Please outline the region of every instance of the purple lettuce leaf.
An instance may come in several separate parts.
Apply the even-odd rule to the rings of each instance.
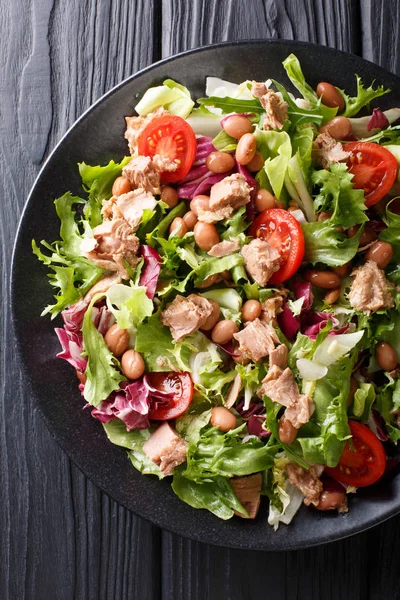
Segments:
[[[161,268],[161,258],[157,251],[151,247],[146,245],[141,245],[141,255],[144,260],[144,264],[140,278],[140,285],[146,287],[146,294],[149,299],[153,299],[155,294],[159,275]]]

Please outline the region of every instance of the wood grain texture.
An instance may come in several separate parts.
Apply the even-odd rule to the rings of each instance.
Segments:
[[[23,381],[13,347],[8,290],[11,254],[18,221],[24,202],[42,161],[67,129],[86,108],[112,86],[155,59],[154,49],[158,44],[154,37],[154,3],[148,0],[111,1],[47,0],[7,0],[0,3],[0,53],[2,60],[0,96],[0,226],[3,306],[0,312],[1,338],[0,464],[1,474],[0,497],[0,598],[5,599],[52,599],[142,598],[152,600],[160,596],[160,535],[158,530],[122,508],[105,496],[72,465],[51,437],[41,419],[24,393]]]
[[[358,53],[400,73],[398,46],[399,10],[394,0],[376,2],[343,0],[253,0],[247,3],[236,0],[8,0],[0,1],[0,53],[2,60],[0,95],[0,227],[3,309],[0,313],[1,340],[0,347],[1,382],[0,423],[0,599],[138,599],[193,600],[302,599],[312,600],[399,599],[398,560],[400,553],[400,518],[395,519],[357,537],[317,549],[277,554],[224,551],[163,533],[117,505],[90,483],[71,463],[55,443],[26,396],[12,341],[8,290],[11,251],[22,206],[43,159],[78,116],[106,90],[140,68],[160,58],[185,49],[225,40],[272,37],[314,41]]]
[[[168,56],[183,50],[222,41],[263,38],[284,39],[293,39],[314,42],[357,53],[361,47],[358,29],[358,3],[351,0],[301,0],[297,1],[277,0],[253,0],[247,3],[234,0],[197,0],[193,2],[170,0],[162,0],[162,55]]]

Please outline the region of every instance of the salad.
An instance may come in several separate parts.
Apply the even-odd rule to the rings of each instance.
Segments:
[[[370,102],[391,91],[373,83],[369,88],[356,75],[357,93],[353,97],[329,82],[320,82],[315,91],[306,81],[297,57],[292,54],[282,62],[295,94],[287,89],[288,82],[247,80],[239,85],[209,76],[204,97],[194,101],[186,87],[169,79],[145,91],[136,107],[137,115],[125,117],[129,156],[101,167],[79,163],[83,191],[79,197],[67,192],[54,203],[61,224],[59,241],[32,243],[34,254],[48,267],[55,300],[42,313],[62,317],[63,324],[55,329],[63,350],[57,356],[69,362],[75,370],[83,403],[102,425],[110,442],[127,449],[132,465],[146,476],[171,477],[172,490],[193,508],[206,509],[221,518],[255,518],[263,495],[269,500],[268,523],[276,529],[280,523],[289,524],[303,502],[312,510],[348,512],[348,496],[388,476],[396,463],[396,446],[400,438],[400,268],[400,205],[398,200],[400,149],[400,109],[370,109]]]

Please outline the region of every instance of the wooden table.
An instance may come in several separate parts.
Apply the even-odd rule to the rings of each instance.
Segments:
[[[224,550],[191,542],[162,531],[115,504],[76,469],[55,443],[26,396],[13,343],[8,296],[11,253],[18,221],[28,192],[41,165],[65,131],[85,109],[111,87],[148,64],[183,50],[223,40],[258,38],[282,38],[312,41],[356,53],[400,74],[399,28],[400,11],[396,0],[147,0],[0,0],[1,85],[0,90],[1,247],[3,255],[3,308],[1,312],[1,378],[0,593],[2,599],[20,600],[24,598],[41,600],[98,599],[247,599],[399,599],[400,517],[350,539],[311,550],[276,554]]]

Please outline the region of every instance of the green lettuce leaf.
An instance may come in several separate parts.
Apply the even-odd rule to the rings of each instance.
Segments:
[[[201,482],[195,482],[185,477],[182,467],[175,470],[172,484],[172,488],[175,493],[180,499],[194,508],[203,509],[207,509],[221,519],[226,520],[232,517],[235,511],[247,516],[249,515],[237,498],[233,491],[232,487],[227,479],[223,477],[217,476],[209,480]]]
[[[274,464],[271,471],[265,471],[264,476],[265,485],[263,493],[268,496],[270,501],[268,523],[277,530],[281,522],[287,525],[291,522],[303,502],[304,497],[301,491],[290,483],[286,475],[285,469],[289,461],[285,453],[281,453],[274,459]]]
[[[194,283],[195,285],[199,284],[212,275],[221,273],[226,270],[231,270],[239,266],[243,266],[244,262],[242,255],[238,253],[234,253],[223,257],[210,257],[202,261],[199,266],[194,269],[195,278]]]
[[[324,121],[329,120],[324,115],[328,109],[321,103],[315,105],[310,108],[305,109],[298,107],[292,96],[288,92],[284,86],[275,80],[273,80],[274,85],[281,94],[284,100],[288,105],[288,114],[289,124],[293,127],[310,123],[314,123],[319,127]]]
[[[212,141],[213,146],[219,151],[229,152],[236,150],[238,142],[236,139],[230,136],[222,129],[218,134]]]
[[[331,219],[328,220],[302,224],[306,249],[305,256],[308,261],[313,264],[321,262],[329,266],[339,266],[345,264],[357,254],[362,227],[354,237],[349,238],[343,233],[338,232]]]
[[[244,206],[238,209],[230,219],[225,219],[222,223],[221,232],[220,236],[222,240],[229,240],[233,238],[240,238],[242,233],[246,230],[249,224],[246,219],[246,207]]]
[[[252,438],[244,443],[239,435],[245,424],[227,433],[220,432],[215,426],[202,433],[197,444],[189,444],[187,459],[187,467],[184,472],[184,476],[196,482],[201,482],[205,479],[219,475],[224,477],[243,476],[262,471],[271,467],[278,448],[276,444],[269,440],[266,445],[260,440]]]
[[[88,359],[87,367],[85,371],[86,379],[84,390],[84,397],[87,402],[93,406],[97,406],[111,394],[115,390],[119,389],[120,382],[126,380],[119,369],[119,362],[110,351],[102,335],[95,326],[92,319],[92,308],[101,296],[97,293],[91,302],[85,314],[82,329],[84,349]]]
[[[79,229],[79,223],[76,219],[76,214],[73,206],[77,204],[85,204],[85,200],[67,193],[55,200],[56,211],[61,223],[60,228],[61,241],[54,241],[51,245],[44,241],[40,242],[44,248],[51,253],[47,254],[41,251],[33,239],[32,244],[32,249],[34,253],[41,262],[50,268],[52,272],[48,275],[51,286],[60,291],[54,296],[56,303],[46,307],[42,314],[51,313],[53,319],[60,312],[80,299],[98,280],[105,271],[82,256],[80,248],[83,239]]]
[[[400,440],[400,430],[396,423],[396,415],[392,411],[400,411],[400,379],[394,380],[390,375],[386,373],[386,378],[388,379],[388,383],[381,387],[377,392],[376,402],[375,402],[374,407],[382,416],[385,422],[387,432],[392,442],[396,445]]]
[[[345,109],[342,114],[346,117],[351,117],[357,114],[361,108],[369,104],[372,100],[390,92],[389,88],[385,89],[383,85],[376,88],[373,87],[374,82],[367,88],[364,87],[360,77],[356,73],[357,87],[357,95],[353,97],[347,95],[344,90],[338,89],[342,95],[345,101]]]
[[[290,80],[296,89],[300,92],[304,99],[308,100],[313,108],[318,108],[323,118],[322,122],[328,121],[334,118],[337,112],[337,108],[330,108],[324,105],[314,90],[306,81],[298,59],[294,54],[290,54],[282,63]]]
[[[177,217],[180,217],[187,212],[187,208],[185,202],[181,201],[180,203],[167,213],[165,217],[156,225],[152,231],[146,233],[146,243],[152,247],[156,247],[159,243],[159,238],[166,238],[169,227],[174,219]]]
[[[264,170],[274,194],[278,198],[280,199],[285,179],[285,175],[292,152],[291,139],[287,132],[283,131],[266,131],[256,128],[254,134],[257,144],[257,148],[261,153],[265,160],[264,167],[257,176],[257,181],[261,177],[260,173]]]
[[[200,438],[201,430],[209,424],[211,413],[211,408],[198,414],[186,414],[177,418],[175,424],[176,431],[187,441],[192,444],[197,444]]]
[[[194,103],[191,98],[189,90],[187,88],[171,79],[168,79],[163,82],[163,85],[149,88],[145,93],[140,101],[135,108],[136,112],[141,116],[145,116],[160,107],[163,107],[171,114],[179,116],[185,119],[191,113]]]
[[[379,238],[381,240],[390,243],[393,248],[393,256],[389,265],[386,270],[389,277],[396,285],[400,285],[400,215],[397,214],[391,211],[391,201],[386,207],[386,213],[384,220],[387,225],[386,229],[380,233]]]
[[[354,257],[357,251],[359,238],[362,232],[362,226],[353,238],[348,237],[336,229],[342,227],[346,229],[357,224],[363,224],[368,219],[364,211],[366,210],[363,191],[354,189],[351,181],[352,177],[348,172],[344,164],[332,164],[330,171],[324,169],[313,172],[311,179],[313,184],[320,189],[314,201],[317,211],[323,210],[333,213],[329,220],[307,223],[302,225],[306,246],[306,258],[313,264],[321,262],[331,266],[343,265]]]
[[[315,405],[315,411],[308,423],[300,428],[297,441],[300,445],[305,459],[310,462],[325,464],[332,467],[336,466],[342,453],[346,440],[350,435],[347,413],[348,399],[350,388],[350,376],[358,354],[358,349],[354,349],[349,356],[339,360],[329,366],[327,375],[316,382],[315,390],[313,396],[313,401]]]
[[[157,312],[139,324],[137,328],[135,346],[136,351],[140,352],[145,362],[147,371],[155,371],[160,372],[174,370],[188,370],[188,361],[192,351],[189,345],[181,343],[179,344],[174,344],[169,328],[163,325],[160,319],[160,313]]]
[[[105,166],[92,166],[88,165],[83,162],[78,164],[79,171],[82,181],[83,189],[88,193],[89,199],[84,210],[86,218],[92,228],[100,224],[103,220],[101,215],[102,201],[111,197],[113,184],[116,178],[121,175],[123,167],[132,159],[131,155],[123,158],[120,163],[116,163],[112,160]]]
[[[242,99],[226,97],[209,96],[211,97],[201,98],[197,100],[197,101],[200,106],[212,106],[221,109],[222,114],[239,113],[261,113],[265,112],[259,101],[255,99]]]
[[[345,164],[342,163],[332,164],[330,170],[323,169],[314,171],[312,178],[313,185],[317,186],[319,191],[314,200],[317,211],[324,211],[332,213],[332,223],[347,229],[355,225],[364,223],[369,220],[365,213],[366,209],[365,203],[365,199],[363,190],[353,188],[352,182],[353,176],[349,173]]]
[[[224,319],[232,320],[237,323],[241,318],[242,299],[239,293],[233,288],[225,288],[223,289],[215,289],[204,292],[201,295],[210,300],[213,300],[218,303],[221,309]]]
[[[352,412],[354,416],[359,417],[362,422],[367,423],[370,416],[372,406],[375,400],[376,396],[375,390],[374,386],[370,383],[360,383],[358,388],[355,393],[352,405]]]
[[[114,444],[129,449],[128,455],[134,467],[142,473],[148,475],[155,475],[162,480],[164,476],[160,469],[143,451],[143,443],[149,438],[151,433],[149,429],[141,430],[135,429],[131,431],[127,431],[125,424],[119,420],[113,420],[108,423],[104,423],[103,426],[109,440]]]
[[[122,329],[129,329],[134,326],[135,327],[147,317],[152,315],[153,309],[153,302],[146,296],[146,288],[142,286],[136,286],[120,284],[115,284],[109,288],[106,294],[106,299],[108,308],[115,316],[118,326]]]

